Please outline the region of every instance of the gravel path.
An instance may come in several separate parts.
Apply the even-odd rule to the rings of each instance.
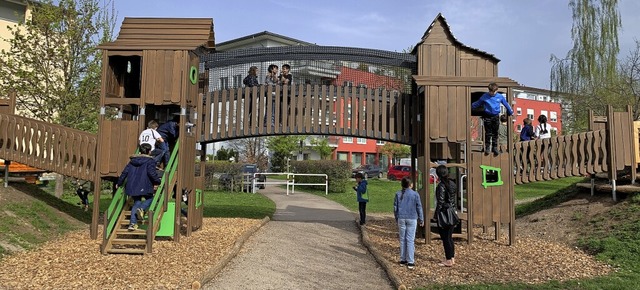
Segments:
[[[203,287],[205,289],[393,289],[387,275],[361,243],[359,231],[355,222],[355,215],[342,206],[330,200],[313,195],[299,192],[287,196],[282,189],[271,187],[261,191],[264,195],[275,201],[277,209],[272,221],[263,227],[250,238],[241,251],[225,268],[217,277]]]

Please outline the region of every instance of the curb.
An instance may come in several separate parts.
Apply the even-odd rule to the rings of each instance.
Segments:
[[[238,238],[235,243],[232,249],[219,260],[215,265],[204,272],[199,278],[192,282],[192,289],[200,289],[201,286],[206,284],[215,278],[221,271],[233,258],[237,256],[242,247],[248,239],[250,237],[262,227],[271,220],[267,215],[259,224],[254,226]]]
[[[393,285],[397,289],[406,289],[406,286],[402,284],[400,280],[391,270],[392,265],[384,258],[382,254],[373,244],[370,240],[369,235],[366,229],[366,227],[362,227],[357,221],[355,221],[357,225],[360,230],[362,242],[363,244],[368,250],[381,267],[382,267],[389,278]]]

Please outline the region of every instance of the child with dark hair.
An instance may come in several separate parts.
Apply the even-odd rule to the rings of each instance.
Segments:
[[[279,80],[277,76],[278,70],[278,66],[274,64],[270,64],[268,67],[267,74],[265,78],[265,82],[263,82],[267,85],[276,85],[280,84]]]
[[[453,208],[455,209],[456,203],[455,199],[456,195],[456,185],[449,177],[449,169],[444,165],[439,165],[436,169],[436,173],[440,181],[436,189],[436,195],[435,195],[437,203],[434,215],[434,219],[438,217],[440,212]],[[439,227],[439,233],[443,244],[445,255],[445,260],[438,264],[441,266],[452,267],[455,263],[455,248],[452,236],[455,225],[453,226]]]
[[[471,108],[476,109],[484,105],[484,118],[482,116],[484,128],[484,149],[485,154],[489,154],[489,152],[493,152],[494,155],[499,155],[498,146],[498,132],[500,123],[499,116],[501,109],[501,105],[503,105],[507,111],[507,115],[511,116],[513,113],[512,109],[503,95],[498,92],[499,86],[495,83],[490,83],[488,86],[488,92],[483,94],[477,101],[472,103]]]
[[[520,136],[520,141],[526,141],[535,140],[536,135],[535,134],[533,130],[533,128],[531,124],[531,119],[527,118],[526,117],[523,121],[523,128],[521,129]]]
[[[394,203],[394,216],[398,226],[399,239],[400,243],[400,266],[407,265],[408,269],[414,269],[415,265],[415,261],[414,257],[415,251],[415,236],[417,225],[424,226],[424,219],[421,200],[419,194],[412,189],[412,180],[408,177],[404,177],[401,182],[402,189],[395,194]]]
[[[367,192],[367,182],[364,178],[364,175],[360,172],[355,174],[355,179],[358,184],[352,188],[356,191],[357,196],[357,200],[359,204],[360,225],[365,225],[366,221],[366,206],[369,200]]]
[[[164,141],[159,143],[159,146],[163,153],[161,160],[163,165],[163,168],[167,166],[170,159],[171,151],[174,148],[179,136],[179,128],[180,116],[177,115],[172,118],[173,119],[163,124],[158,127],[157,131],[160,135]]]
[[[288,64],[283,64],[282,67],[282,72],[280,76],[279,75],[279,80],[280,84],[285,85],[291,85],[292,83],[292,75],[290,72],[290,65]]]
[[[151,144],[144,143],[139,145],[139,154],[132,155],[129,162],[120,175],[116,184],[116,188],[121,187],[126,179],[125,193],[133,199],[134,203],[131,209],[130,223],[128,228],[129,232],[138,229],[137,223],[138,219],[143,219],[144,213],[150,206],[153,200],[154,191],[161,181],[157,174],[156,169],[155,162],[149,154],[151,150]],[[143,197],[146,200],[142,201]]]
[[[248,72],[248,74],[243,80],[243,84],[247,87],[251,87],[258,86],[259,84],[257,76],[258,67],[256,66],[251,66]]]

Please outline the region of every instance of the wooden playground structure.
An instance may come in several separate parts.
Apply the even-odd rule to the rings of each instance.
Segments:
[[[194,164],[196,158],[205,161],[205,145],[213,142],[249,137],[281,135],[332,135],[375,139],[410,145],[415,168],[424,173],[436,165],[436,161],[445,160],[460,188],[458,213],[465,226],[457,235],[472,243],[474,226],[494,227],[496,240],[503,226],[508,227],[509,243],[515,242],[514,185],[572,176],[592,176],[605,172],[613,185],[613,199],[618,171],[629,170],[634,183],[638,161],[638,130],[634,127],[630,108],[623,112],[615,112],[609,106],[606,116],[592,116],[588,132],[514,144],[511,129],[507,144],[499,156],[484,156],[481,142],[471,141],[472,125],[471,103],[484,93],[489,82],[496,82],[511,104],[515,103],[513,90],[521,86],[515,81],[498,75],[498,59],[491,54],[464,45],[454,37],[444,17],[437,15],[411,54],[388,53],[381,57],[361,49],[361,59],[388,63],[398,60],[411,69],[410,92],[380,87],[360,87],[308,83],[277,86],[210,88],[209,76],[224,70],[220,66],[207,67],[207,59],[215,55],[213,19],[141,18],[125,18],[117,40],[99,46],[103,50],[99,134],[91,134],[14,115],[0,99],[0,157],[64,175],[94,182],[93,216],[90,234],[93,239],[98,239],[98,224],[103,223],[102,253],[150,253],[155,237],[168,237],[179,242],[181,227],[185,226],[187,236],[202,226],[204,175],[204,162],[200,162],[198,176]],[[179,138],[155,196],[144,228],[130,233],[126,228],[131,214],[126,195],[119,189],[101,221],[99,208],[101,183],[116,180],[136,147],[138,135],[150,120],[167,120],[176,115],[180,117]],[[433,193],[427,178],[418,179],[414,172],[415,183],[422,197],[426,216],[433,216],[433,206],[428,201]],[[428,241],[435,236],[426,226],[420,231]],[[278,57],[270,60],[285,60],[292,55],[274,54]],[[188,192],[188,203],[184,206],[179,197]],[[185,206],[188,213],[186,220],[181,219],[180,211]],[[233,61],[251,63],[256,61],[237,57]],[[543,147],[552,148],[541,154]]]

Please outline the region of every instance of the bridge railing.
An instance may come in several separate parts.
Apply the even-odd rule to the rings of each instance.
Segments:
[[[558,136],[546,139],[540,139],[532,141],[514,143],[514,167],[515,183],[519,184],[575,176],[583,176],[608,171],[608,155],[606,143],[606,130],[597,130],[578,134]]]
[[[93,180],[96,170],[95,166],[97,145],[97,136],[93,134],[20,116],[0,114],[0,158],[18,162],[41,169],[55,172],[72,177],[87,180]]]
[[[230,139],[263,135],[294,134],[342,135],[383,140],[389,140],[409,144],[417,134],[416,118],[417,110],[417,100],[410,95],[391,90],[367,88],[318,85],[295,85],[289,86],[262,86],[213,91],[204,96],[203,105],[204,119],[201,141]]]

